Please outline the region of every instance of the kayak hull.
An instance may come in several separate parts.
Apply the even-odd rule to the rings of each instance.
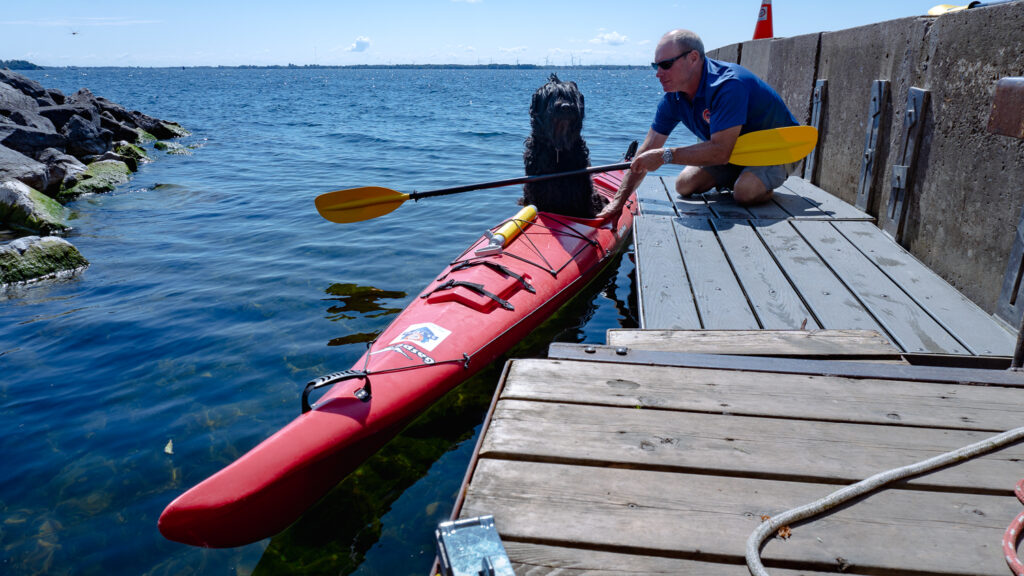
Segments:
[[[203,547],[232,547],[250,543],[277,534],[447,392],[509,350],[582,289],[609,264],[631,237],[634,202],[630,202],[617,219],[608,221],[584,220],[540,212],[533,222],[518,222],[522,232],[498,254],[486,249],[490,238],[483,237],[461,255],[387,327],[341,381],[334,384],[312,408],[231,464],[169,503],[158,521],[161,533],[170,540]],[[595,189],[608,196],[613,195],[622,173],[595,176]]]

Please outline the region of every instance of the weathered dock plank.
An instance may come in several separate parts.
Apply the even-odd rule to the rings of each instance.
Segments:
[[[772,255],[746,221],[714,220],[713,224],[722,245],[748,298],[761,326],[765,329],[817,329],[821,327],[781,270]]]
[[[986,355],[1012,356],[1016,337],[974,303],[960,293],[871,223],[863,222],[841,222],[834,225],[850,242],[856,246],[882,271],[907,291],[908,295],[970,350],[973,354]]]
[[[818,208],[816,204],[794,192],[784,188],[779,188],[774,191],[772,201],[790,215],[790,218],[799,219],[829,219],[830,216]]]
[[[924,353],[970,355],[969,351],[930,316],[891,279],[883,273],[836,229],[831,222],[802,220],[793,222],[794,226],[823,260],[850,289],[901,347],[908,352]]]
[[[885,424],[999,432],[1018,427],[1024,420],[1024,404],[1021,389],[932,383],[781,374],[766,372],[743,372],[635,365],[524,359],[511,364],[502,398],[573,403],[584,397],[589,404],[632,408],[653,408],[713,413],[871,424]]]
[[[521,542],[505,542],[505,547],[511,559],[515,573],[519,576],[580,576],[611,575],[618,576],[662,574],[676,576],[750,576],[746,566],[738,564],[724,564],[670,557],[622,553]],[[797,571],[773,568],[770,573],[774,576],[824,576],[829,573],[803,570]]]
[[[821,325],[829,329],[855,329],[884,331],[871,314],[796,231],[790,222],[766,221],[760,220],[752,223],[761,238],[769,248],[780,267],[808,304]]]
[[[866,359],[893,353],[895,348],[878,334],[861,331],[641,331],[631,337],[619,330],[609,332],[611,346],[553,345],[548,358],[510,361],[478,445],[458,517],[492,514],[518,574],[745,574],[745,542],[763,519],[816,500],[861,479],[957,449],[1018,426],[1024,419],[1021,376],[1007,372],[892,366],[893,373],[857,378],[839,376],[867,367],[885,371],[891,367],[848,361],[722,356],[742,349],[804,357]],[[884,574],[998,575],[1006,570],[999,548],[1007,524],[1021,509],[1012,489],[1024,473],[1024,441],[997,451],[894,484],[810,520],[793,525],[786,540],[777,535],[765,543],[760,554],[773,575]],[[710,369],[666,365],[680,354],[643,350],[646,341],[665,351],[681,346],[689,357],[728,361]],[[808,373],[784,373],[788,364],[801,364]],[[591,361],[571,360],[570,348]],[[991,386],[967,385],[964,381],[991,382]]]
[[[874,330],[831,330],[809,331],[775,330],[722,331],[700,330],[657,330],[609,329],[606,335],[606,341],[609,346],[624,346],[651,350],[702,353],[804,357],[818,357],[841,358],[848,357],[900,359],[900,350]]]
[[[790,178],[770,202],[757,206],[738,206],[730,193],[709,193],[685,199],[673,195],[662,179],[651,178],[647,184],[655,216],[640,215],[636,223],[637,257],[641,327],[651,329],[858,329],[879,331],[907,353],[922,354],[1009,357],[1012,353],[1016,336],[880,231],[866,214],[800,178]],[[664,219],[645,228],[646,218],[668,218],[670,203],[674,208],[673,228],[679,250],[666,250],[668,235]],[[645,245],[653,234],[652,249]],[[689,293],[682,288],[688,279]]]
[[[710,329],[755,329],[760,327],[725,253],[709,220],[696,218],[682,218],[673,222],[681,253],[688,270],[695,271],[689,278],[703,327]]]
[[[672,219],[664,216],[648,216],[637,221],[634,230],[636,244],[645,246],[645,258],[636,262],[639,289],[645,296],[640,303],[640,314],[643,323],[675,329],[699,328],[701,324],[693,294],[690,288],[690,281],[679,250]]]
[[[835,220],[851,220],[874,221],[874,217],[832,195],[804,179],[797,176],[790,176],[784,183],[782,188],[802,197],[814,205],[830,219]]]
[[[500,402],[492,417],[489,434],[481,446],[481,457],[522,459],[585,466],[610,466],[684,473],[723,475],[830,484],[851,484],[876,473],[921,461],[988,438],[993,433],[929,428],[812,421],[663,410],[640,410],[594,405],[511,400]],[[908,487],[1007,495],[1024,473],[1024,444],[905,482]]]
[[[465,517],[493,513],[502,539],[593,549],[737,562],[742,561],[745,541],[764,515],[770,516],[823,497],[837,488],[822,484],[506,460],[484,458],[479,460],[462,512]],[[1003,574],[1007,568],[998,550],[1007,519],[1020,504],[1012,497],[887,489],[816,520],[793,526],[790,539],[769,539],[761,554],[770,564],[823,570],[856,567],[857,571],[894,572],[914,570],[922,574]]]
[[[669,197],[662,180],[658,178],[647,178],[637,187],[636,192],[639,205],[639,213],[643,216],[665,216],[672,217],[677,216],[673,203]]]

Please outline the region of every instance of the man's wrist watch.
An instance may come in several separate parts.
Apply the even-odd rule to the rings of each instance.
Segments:
[[[662,154],[662,159],[664,164],[672,163],[673,157],[673,149],[669,148],[665,148]]]

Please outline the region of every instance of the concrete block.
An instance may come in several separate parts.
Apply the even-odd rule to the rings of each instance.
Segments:
[[[763,79],[767,79],[772,64],[771,60],[772,52],[773,39],[762,39],[743,42],[740,51],[740,64]]]
[[[713,59],[728,62],[739,63],[740,59],[740,54],[741,44],[737,43],[712,50],[707,52],[707,55]]]
[[[816,33],[789,38],[774,39],[771,44],[771,61],[767,76],[760,76],[779,93],[798,122],[808,124],[810,119],[812,95],[816,78],[817,66],[817,58],[821,34]]]
[[[1024,2],[1015,2],[948,14],[934,19],[920,66],[925,86],[932,94],[930,106],[907,223],[904,244],[916,256],[986,310],[994,311],[1024,199],[1024,141],[990,133],[986,130],[997,83],[1002,77],[1019,75],[1024,68]]]
[[[891,81],[891,99],[885,116],[891,121],[883,127],[877,156],[879,164],[877,174],[881,181],[879,188],[885,194],[876,194],[868,212],[877,216],[889,193],[884,191],[891,172],[891,139],[898,138],[909,87],[921,82],[917,67],[919,55],[925,52],[925,43],[930,23],[928,19],[913,17],[821,34],[818,77],[829,81],[828,101],[823,113],[823,128],[817,159],[819,166],[818,185],[851,204],[855,203],[859,180],[869,113],[872,82],[879,79]],[[897,127],[889,132],[889,126]]]

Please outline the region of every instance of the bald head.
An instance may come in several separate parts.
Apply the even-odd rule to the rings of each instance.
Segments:
[[[705,56],[704,46],[700,37],[695,33],[691,31],[683,29],[677,29],[669,32],[664,35],[659,42],[658,46],[667,45],[672,45],[677,48],[679,53],[692,50],[696,50],[702,60]]]

